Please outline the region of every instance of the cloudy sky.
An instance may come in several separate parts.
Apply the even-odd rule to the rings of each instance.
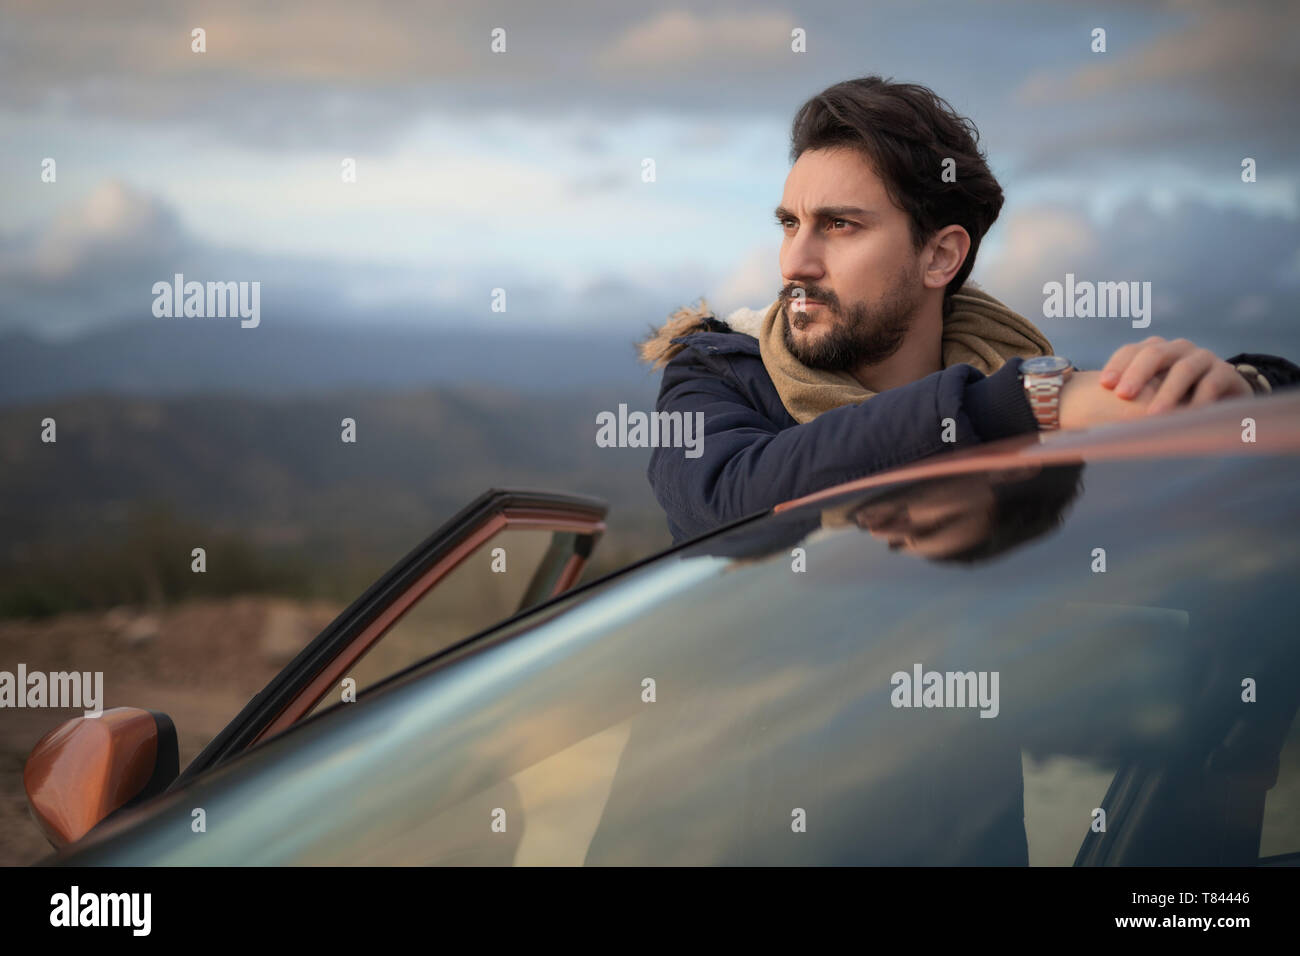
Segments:
[[[1084,334],[1076,321],[1042,319],[1042,284],[1073,272],[1079,279],[1152,281],[1156,313],[1149,334],[1221,337],[1264,351],[1300,343],[1295,303],[1300,287],[1300,152],[1300,5],[1284,2],[765,2],[349,2],[0,1],[0,328],[55,338],[150,314],[152,284],[179,271],[196,280],[261,280],[263,320],[641,328],[702,295],[718,310],[766,304],[779,289],[779,229],[770,219],[788,171],[789,122],[800,104],[831,83],[872,72],[929,85],[975,121],[1009,202],[982,250],[975,278],[1042,326],[1055,343]],[[1121,323],[1086,330],[1121,344],[1135,335]],[[507,289],[508,315],[490,312],[490,291]],[[1242,157],[1257,160],[1257,182],[1241,182]],[[356,159],[357,183],[341,182],[343,159]],[[206,30],[206,53],[191,52],[193,28]],[[794,29],[806,30],[807,53],[790,51]],[[41,182],[44,158],[57,161],[57,182]],[[1095,27],[1106,29],[1106,53],[1090,50]],[[504,29],[506,52],[491,51],[493,29]],[[655,160],[656,182],[642,181],[643,159]]]

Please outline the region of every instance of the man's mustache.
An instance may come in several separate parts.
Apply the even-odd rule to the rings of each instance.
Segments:
[[[782,305],[788,308],[792,303],[797,304],[802,301],[814,301],[823,303],[833,311],[837,306],[833,295],[816,290],[810,290],[805,287],[797,289],[783,289],[779,295]]]

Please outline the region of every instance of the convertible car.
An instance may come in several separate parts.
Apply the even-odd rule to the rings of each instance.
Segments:
[[[601,502],[564,495],[494,491],[475,501],[373,586],[297,656],[181,773],[174,729],[165,715],[129,707],[67,722],[36,745],[24,772],[32,813],[58,850],[51,865],[693,864],[1076,865],[1300,865],[1300,636],[1294,611],[1300,565],[1300,390],[1086,431],[1020,437],[940,457],[794,500],[580,586],[574,585],[604,526]],[[437,595],[457,585],[457,569],[508,560],[513,616],[453,635],[438,627]]]

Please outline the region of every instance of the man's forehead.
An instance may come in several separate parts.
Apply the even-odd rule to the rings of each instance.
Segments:
[[[797,206],[810,209],[820,207],[858,207],[869,210],[889,202],[887,190],[866,159],[853,150],[841,148],[832,150],[811,150],[802,154],[792,168],[785,181],[781,206],[792,209]]]

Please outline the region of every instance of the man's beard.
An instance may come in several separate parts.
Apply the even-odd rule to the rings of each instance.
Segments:
[[[830,329],[814,341],[795,339],[792,321],[801,316],[791,312],[789,299],[784,305],[785,317],[784,338],[787,349],[805,366],[828,371],[848,371],[881,363],[896,353],[903,343],[911,326],[919,295],[908,294],[914,287],[906,277],[901,277],[878,306],[873,308],[859,302],[851,306],[845,314],[836,308]],[[828,312],[832,309],[829,304],[823,307]]]

